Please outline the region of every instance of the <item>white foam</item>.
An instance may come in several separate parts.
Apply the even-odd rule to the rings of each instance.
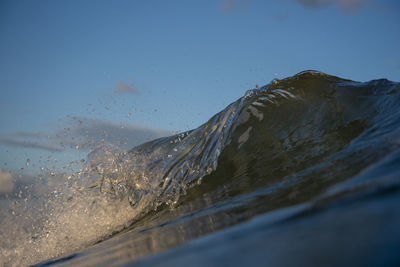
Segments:
[[[49,259],[69,254],[82,249],[128,226],[132,220],[148,207],[150,200],[143,199],[142,203],[134,208],[129,204],[127,195],[118,196],[107,193],[101,193],[98,187],[90,188],[98,177],[84,168],[79,172],[74,174],[63,173],[49,174],[42,179],[36,179],[30,185],[21,187],[20,193],[1,199],[0,211],[1,215],[0,222],[0,266],[21,266],[33,264]],[[12,174],[1,171],[1,185],[8,185],[1,190],[9,192],[12,188]],[[103,153],[105,158],[118,157],[118,152]]]

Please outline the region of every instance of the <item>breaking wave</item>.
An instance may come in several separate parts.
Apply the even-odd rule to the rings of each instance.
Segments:
[[[60,173],[48,178],[54,185],[37,181],[27,191],[26,195],[12,200],[0,222],[2,226],[0,232],[0,263],[7,265],[31,264],[77,251],[106,239],[140,221],[146,220],[146,215],[164,208],[177,209],[195,199],[207,198],[205,206],[226,201],[240,201],[237,197],[255,194],[265,194],[261,206],[252,212],[246,211],[246,219],[261,213],[306,202],[327,195],[331,197],[359,190],[366,185],[365,181],[341,187],[336,186],[349,180],[400,149],[400,84],[383,79],[361,83],[332,76],[316,71],[306,71],[285,79],[274,80],[266,86],[247,91],[244,96],[228,106],[197,129],[148,142],[127,151],[103,144],[88,154],[84,167],[77,173]],[[40,188],[51,188],[51,192],[41,193]],[[193,214],[202,209],[198,207],[190,209]],[[183,211],[177,217],[185,215]]]

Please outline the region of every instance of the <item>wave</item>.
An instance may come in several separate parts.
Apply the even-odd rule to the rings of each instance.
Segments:
[[[131,227],[151,212],[157,212],[165,207],[176,209],[196,200],[207,197],[205,206],[228,201],[237,201],[238,197],[257,194],[267,188],[274,188],[275,195],[263,198],[259,208],[245,218],[265,212],[306,202],[332,190],[333,186],[350,179],[398,149],[400,145],[400,84],[383,79],[363,83],[339,78],[316,71],[305,71],[286,79],[274,80],[268,85],[248,91],[239,99],[214,116],[199,128],[172,136],[157,139],[125,151],[104,144],[93,150],[87,157],[86,164],[79,173],[58,175],[59,183],[56,190],[39,201],[32,194],[24,208],[14,208],[10,210],[28,214],[28,218],[35,218],[34,222],[24,219],[24,225],[15,222],[15,215],[2,220],[5,231],[0,231],[3,263],[8,264],[30,264],[76,251],[105,239],[124,229]],[[357,190],[355,185],[335,193],[339,195],[346,191]],[[33,213],[30,208],[38,206],[43,207]],[[197,206],[189,212],[198,212],[202,209]],[[25,228],[24,233],[18,233],[21,227]],[[175,216],[183,216],[187,210]]]
[[[232,180],[248,175],[256,183],[270,177],[278,180],[294,174],[306,176],[306,170],[313,166],[313,176],[318,171],[328,179],[335,179],[336,170],[343,180],[353,175],[396,147],[399,143],[387,141],[388,136],[396,137],[400,113],[398,109],[400,84],[383,79],[364,83],[360,83],[331,76],[315,71],[305,71],[284,80],[276,80],[261,88],[247,91],[244,96],[214,116],[206,123],[199,128],[176,135],[155,140],[134,148],[120,157],[105,168],[95,156],[93,169],[101,175],[101,189],[116,194],[128,194],[130,203],[133,207],[138,206],[155,208],[164,203],[176,205],[179,199],[190,188],[201,183],[205,176],[214,176],[207,179]]]

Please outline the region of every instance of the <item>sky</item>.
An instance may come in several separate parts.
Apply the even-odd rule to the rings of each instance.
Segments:
[[[273,1],[239,0],[165,1],[39,0],[0,0],[0,171],[4,174],[39,170],[45,158],[51,158],[51,165],[83,157],[82,145],[106,140],[114,143],[121,141],[128,147],[165,135],[198,127],[213,115],[257,85],[265,85],[275,78],[285,78],[304,70],[313,69],[352,80],[363,81],[380,78],[400,81],[400,0],[277,0]]]

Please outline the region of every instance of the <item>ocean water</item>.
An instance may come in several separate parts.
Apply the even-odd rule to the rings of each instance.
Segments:
[[[346,80],[316,71],[306,71],[285,79],[274,80],[268,85],[245,92],[244,96],[228,106],[197,129],[151,141],[126,151],[120,147],[102,143],[92,150],[79,171],[49,173],[40,177],[33,177],[30,184],[22,185],[17,195],[0,194],[0,265],[11,266],[37,265],[44,266],[241,266],[248,264],[261,266],[399,266],[400,260],[400,84],[384,79],[362,82]]]

